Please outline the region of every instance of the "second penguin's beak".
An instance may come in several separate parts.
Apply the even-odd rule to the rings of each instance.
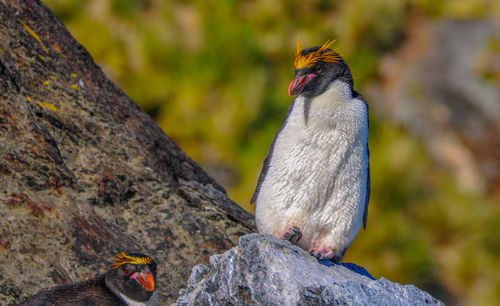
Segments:
[[[315,77],[316,77],[316,74],[311,73],[304,75],[295,77],[291,82],[289,86],[288,91],[289,96],[300,94],[303,90],[306,85]]]
[[[144,271],[146,272],[137,272],[133,274],[130,278],[134,279],[142,286],[147,290],[152,292],[155,288],[155,281],[153,275],[148,271]]]

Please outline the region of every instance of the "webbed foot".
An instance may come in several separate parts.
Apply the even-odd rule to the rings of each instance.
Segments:
[[[279,237],[281,239],[290,241],[293,244],[297,244],[297,243],[302,237],[302,233],[298,227],[296,226],[289,226],[286,231],[282,233]]]
[[[309,249],[309,253],[320,260],[330,260],[336,263],[340,263],[340,262],[343,258],[337,254],[336,255],[336,250],[333,249],[328,247],[320,247],[318,248],[313,248]]]

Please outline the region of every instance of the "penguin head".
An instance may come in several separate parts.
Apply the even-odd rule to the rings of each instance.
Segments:
[[[326,91],[331,83],[338,80],[353,86],[353,79],[349,67],[339,54],[333,50],[329,49],[334,41],[327,41],[322,47],[314,47],[303,49],[299,40],[297,43],[297,51],[294,63],[295,77],[289,85],[288,92],[290,96],[300,94],[309,97],[314,97],[321,94]]]
[[[130,253],[126,254],[123,252],[113,258],[115,262],[105,276],[105,282],[107,287],[122,300],[141,302],[145,302],[149,300],[154,293],[155,289],[156,275],[156,265],[154,261],[151,257],[138,253]]]

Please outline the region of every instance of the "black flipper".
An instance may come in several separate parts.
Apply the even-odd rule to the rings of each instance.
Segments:
[[[366,195],[364,207],[363,220],[363,229],[366,229],[368,213],[368,209],[370,197],[371,187],[370,167],[369,160],[370,155],[368,145],[367,143],[368,162],[367,177],[366,191]],[[362,95],[353,90],[353,98],[358,99],[363,102],[366,106],[368,112],[368,105],[366,101],[362,96]],[[369,121],[368,123],[368,128],[369,126]],[[368,117],[367,120],[369,120]]]

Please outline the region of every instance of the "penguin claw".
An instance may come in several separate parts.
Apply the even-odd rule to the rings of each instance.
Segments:
[[[319,248],[313,248],[309,249],[309,253],[320,260],[330,260],[336,262],[340,262],[341,258],[335,255],[336,251],[334,249],[326,247],[321,247]]]
[[[297,244],[297,243],[302,237],[302,233],[298,227],[296,226],[289,226],[286,231],[282,233],[279,237],[281,239],[290,241],[293,244]]]

